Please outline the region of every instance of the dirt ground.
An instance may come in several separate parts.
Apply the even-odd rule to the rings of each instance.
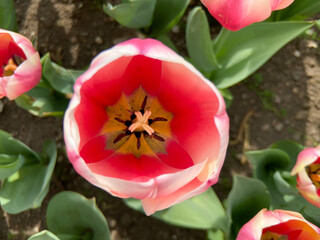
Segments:
[[[231,126],[230,135],[231,140],[235,140],[242,126],[246,126],[245,136],[238,141],[233,141],[229,149],[219,182],[214,187],[221,199],[226,197],[232,184],[232,174],[250,175],[251,167],[248,162],[240,163],[245,160],[243,153],[243,148],[249,150],[265,148],[277,140],[291,139],[307,146],[313,146],[320,143],[320,33],[312,32],[300,37],[287,45],[251,77],[230,89],[235,99],[228,111]],[[38,118],[17,107],[15,103],[3,98],[3,109],[0,108],[0,129],[7,131],[36,151],[40,151],[43,142],[47,139],[53,139],[57,142],[59,154],[51,185],[50,191],[40,209],[29,210],[17,215],[9,215],[0,210],[0,240],[25,240],[28,236],[46,228],[45,213],[48,202],[53,195],[64,190],[70,190],[79,192],[87,197],[96,197],[98,206],[107,218],[113,240],[153,240],[173,239],[194,240],[205,239],[205,231],[187,229],[171,226],[136,212],[125,206],[122,201],[89,184],[74,171],[65,154],[62,129],[62,118]],[[93,57],[99,52],[127,39],[139,36],[136,32],[122,27],[102,12],[99,0],[15,0],[19,29],[21,33],[31,39],[42,56],[49,51],[54,61],[68,68],[80,69],[88,65]],[[170,35],[175,41],[182,53],[186,53],[183,31],[175,29]]]

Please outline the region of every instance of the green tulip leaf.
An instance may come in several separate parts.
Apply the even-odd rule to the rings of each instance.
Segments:
[[[182,227],[201,229],[221,229],[225,231],[228,223],[228,220],[223,207],[219,199],[216,195],[214,191],[210,188],[205,192],[199,195],[175,205],[167,209],[157,212],[151,216],[168,223]],[[125,203],[130,207],[141,212],[143,212],[142,206],[140,200],[132,199],[124,199]]]
[[[284,199],[282,193],[281,195],[278,189],[274,180],[274,174],[278,171],[283,171],[287,168],[290,163],[290,159],[287,153],[281,150],[277,149],[269,149],[254,151],[247,152],[246,154],[251,162],[252,162],[254,167],[253,176],[263,181],[267,185],[270,192],[272,205],[275,206],[284,206],[286,203]]]
[[[54,63],[50,60],[50,56],[51,55],[47,54],[41,59],[41,63],[43,67],[42,72],[42,78],[40,82],[37,86],[26,93],[22,95],[15,99],[18,106],[28,111],[32,114],[39,117],[48,117],[46,116],[62,117],[69,103],[69,99],[73,91],[73,86],[76,79],[84,72],[82,71],[66,69]]]
[[[208,232],[206,240],[225,240],[225,238],[224,233],[220,230],[214,230],[216,231],[211,230],[209,231]]]
[[[227,210],[228,214],[232,221],[231,235],[235,237],[239,229],[263,208],[269,208],[270,204],[270,197],[266,185],[261,181],[257,179],[249,178],[242,176],[234,176],[233,181],[233,186],[231,190],[227,199]]]
[[[35,163],[26,164],[16,172],[6,179],[3,182],[2,186],[0,190],[0,202],[2,206],[5,211],[11,214],[15,214],[31,208],[36,208],[40,206],[49,189],[50,180],[55,165],[57,153],[56,152],[56,147],[54,141],[47,141],[43,147],[43,153],[41,156],[41,162]]]
[[[78,193],[69,191],[65,191],[54,196],[49,203],[47,210],[47,223],[48,229],[58,236],[62,240],[80,239],[95,240],[110,240],[110,235],[107,222],[104,216],[97,207],[94,199],[87,199]]]
[[[124,3],[114,6],[109,3],[107,5],[103,5],[103,9],[106,14],[113,18],[119,23],[125,27],[138,29],[143,28],[150,26],[156,3],[156,0],[127,0],[122,2]]]
[[[0,28],[13,31],[17,31],[17,25],[15,11],[14,1],[12,0],[1,0],[0,3]]]
[[[277,149],[263,149],[265,150],[252,151],[246,152],[246,154],[254,166],[254,176],[259,179],[263,181],[267,178],[269,177],[270,173],[272,174],[277,170],[282,170],[286,169],[290,162],[290,159],[287,153],[281,150]]]
[[[275,11],[270,18],[270,20],[276,21],[293,20],[303,20],[316,14],[320,12],[320,1],[318,0],[295,0],[290,6],[280,11]]]
[[[59,117],[63,117],[65,111],[68,105],[69,101],[66,96],[57,92],[52,90],[53,89],[37,86],[26,93],[21,95],[15,99],[16,104],[20,107],[26,110],[32,114],[39,117],[46,117],[50,116]]]
[[[168,32],[173,26],[177,24],[183,15],[190,1],[191,0],[157,0],[154,12],[153,17],[152,23],[149,29],[150,29],[150,35],[155,36],[159,36],[164,34]]]
[[[45,230],[41,232],[33,235],[34,236],[29,237],[28,240],[60,240],[57,236],[50,232],[46,230]]]
[[[227,88],[243,80],[253,73],[277,52],[281,48],[290,41],[308,29],[314,26],[315,22],[262,22],[253,24],[238,31],[230,31],[223,28],[214,42],[213,47],[218,62],[220,67],[214,70],[211,78],[218,88]]]
[[[51,55],[47,54],[42,58],[43,71],[42,69],[43,76],[42,77],[48,82],[49,82],[53,89],[63,94],[68,94],[73,93],[73,86],[75,82],[75,80],[85,71],[76,70],[72,70],[66,69],[58,65],[51,61],[50,56]]]
[[[210,32],[209,24],[204,11],[199,7],[195,7],[189,14],[187,22],[186,31],[186,43],[188,52],[192,62],[200,71],[208,72],[216,68],[218,64],[214,54]]]
[[[40,158],[38,154],[33,151],[27,146],[21,142],[14,138],[8,133],[4,131],[0,130],[0,154],[2,154],[14,156],[15,155],[18,159],[18,156],[23,155],[25,159],[29,162],[35,162],[40,161]]]
[[[0,154],[0,180],[3,180],[19,170],[23,165],[25,162],[25,158],[21,155],[14,155]]]
[[[282,140],[284,141],[280,141],[276,142],[270,146],[270,148],[277,149],[284,151],[289,156],[290,162],[287,167],[286,170],[291,171],[295,164],[299,153],[304,149],[304,148],[305,147],[300,144],[293,141],[287,140]]]
[[[301,212],[306,218],[308,220],[313,223],[317,226],[319,226],[320,224],[320,212],[318,207],[311,204],[305,200],[306,202],[306,206]]]

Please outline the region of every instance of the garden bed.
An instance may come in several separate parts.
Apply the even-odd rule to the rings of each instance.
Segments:
[[[320,141],[320,53],[319,49],[320,39],[319,34],[305,34],[287,45],[251,77],[231,88],[234,99],[228,111],[230,119],[230,136],[231,142],[219,181],[214,188],[221,199],[225,198],[232,185],[231,179],[234,174],[251,175],[251,167],[243,154],[243,150],[264,149],[277,140],[290,139],[296,141],[306,146],[312,146]],[[39,209],[29,210],[17,215],[9,215],[0,210],[0,239],[27,239],[27,236],[46,228],[45,214],[47,205],[52,196],[63,190],[70,190],[78,192],[89,198],[95,197],[98,206],[107,218],[113,240],[182,239],[205,239],[205,231],[187,229],[171,226],[130,209],[120,199],[112,197],[107,193],[91,185],[76,173],[66,157],[63,137],[62,118],[38,118],[17,107],[15,103],[4,99],[0,115],[0,128],[8,132],[36,151],[40,151],[43,143],[46,139],[52,139],[56,141],[59,153],[49,193]],[[141,36],[141,34],[121,26],[101,11],[99,1],[83,0],[32,0],[28,1],[16,0],[16,9],[20,33],[29,38],[42,55],[49,51],[53,60],[67,68],[81,69],[89,65],[91,60],[99,52],[127,39]],[[185,40],[180,28],[175,28],[171,36],[185,54]],[[244,134],[238,134],[243,129]],[[182,21],[187,21],[185,16]]]

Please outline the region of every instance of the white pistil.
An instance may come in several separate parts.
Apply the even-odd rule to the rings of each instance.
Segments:
[[[150,136],[155,132],[148,124],[148,120],[151,114],[151,111],[144,111],[146,112],[142,115],[143,114],[139,111],[137,112],[135,112],[136,118],[136,122],[132,123],[130,127],[127,129],[132,132],[136,130],[138,131],[142,131],[145,130]]]

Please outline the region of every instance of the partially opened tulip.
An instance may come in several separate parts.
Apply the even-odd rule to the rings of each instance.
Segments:
[[[263,209],[247,223],[241,228],[236,239],[237,240],[320,240],[320,229],[316,226],[304,219],[302,215],[296,212],[282,210],[278,210],[270,211]]]
[[[145,211],[148,215],[203,192],[217,181],[225,156],[228,140],[229,119],[226,113],[224,100],[214,85],[206,79],[191,65],[181,57],[158,41],[150,39],[132,39],[99,54],[92,62],[90,68],[76,80],[73,96],[65,115],[64,126],[64,134],[68,156],[76,171],[90,182],[117,197],[141,199]]]
[[[316,148],[308,148],[302,151],[298,156],[296,164],[292,170],[291,175],[297,175],[297,187],[302,196],[311,203],[320,208],[320,145]]]
[[[0,98],[5,96],[12,100],[16,98],[23,93],[28,91],[38,84],[41,78],[41,69],[40,57],[37,51],[33,48],[32,44],[28,39],[21,35],[13,32],[0,29],[0,62],[1,66],[0,71]]]
[[[285,8],[291,4],[295,0],[201,0],[212,16],[224,27],[229,30],[236,31],[249,25],[253,23],[262,21],[266,19],[270,16],[272,11],[281,9]]]

